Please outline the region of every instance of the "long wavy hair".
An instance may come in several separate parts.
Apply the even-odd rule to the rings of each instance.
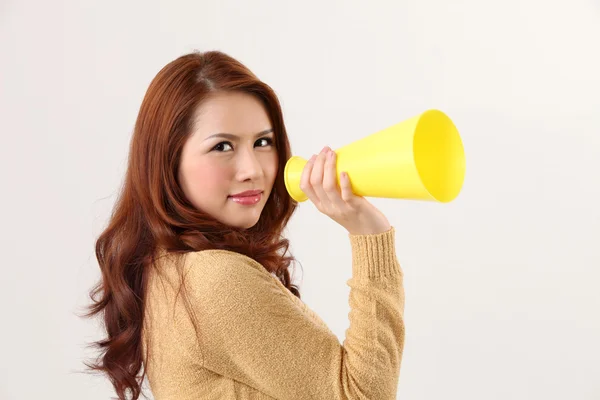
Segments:
[[[142,385],[145,375],[142,338],[148,274],[155,263],[160,249],[178,255],[208,249],[226,249],[241,253],[256,260],[268,271],[277,277],[289,291],[300,299],[299,287],[292,284],[288,267],[296,259],[288,254],[289,243],[281,233],[298,205],[286,192],[283,176],[285,163],[292,156],[280,104],[274,91],[237,60],[219,51],[189,53],[174,60],[162,68],[151,82],[140,107],[130,145],[128,164],[122,188],[107,226],[96,240],[95,251],[102,277],[89,293],[93,303],[87,307],[84,318],[101,314],[107,337],[91,344],[101,352],[95,363],[84,363],[92,372],[107,374],[120,400],[125,400],[128,392],[134,400],[143,394]],[[279,166],[273,189],[257,224],[248,229],[227,226],[193,206],[184,195],[177,179],[182,148],[192,130],[194,112],[207,96],[214,91],[241,91],[256,96],[264,105],[274,129]]]

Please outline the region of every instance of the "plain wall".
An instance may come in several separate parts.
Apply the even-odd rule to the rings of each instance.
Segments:
[[[98,323],[77,317],[100,273],[94,256],[94,240],[105,226],[125,170],[129,142],[139,106],[150,81],[165,64],[188,51],[219,49],[239,59],[275,89],[281,100],[294,154],[308,157],[328,144],[334,149],[434,107],[451,116],[462,136],[467,156],[467,176],[460,196],[450,204],[371,198],[397,229],[397,252],[405,273],[407,334],[397,399],[600,400],[600,91],[600,3],[596,0],[547,1],[509,0],[502,2],[425,0],[384,2],[334,1],[34,1],[0,0],[0,151],[2,274],[0,281],[0,399],[106,399],[115,394],[106,379],[78,373],[84,358],[94,355],[83,346],[102,337]],[[288,228],[293,253],[303,265],[296,274],[304,299],[342,340],[348,327],[350,250],[346,232],[308,202],[302,204]]]

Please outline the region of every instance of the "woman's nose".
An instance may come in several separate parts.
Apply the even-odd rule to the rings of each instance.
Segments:
[[[242,181],[245,180],[255,180],[263,176],[263,169],[261,164],[253,148],[250,150],[243,150],[239,155],[240,159],[238,165],[238,179]]]

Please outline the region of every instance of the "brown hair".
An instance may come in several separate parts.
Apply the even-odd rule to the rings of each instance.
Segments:
[[[140,108],[131,141],[128,165],[123,186],[107,227],[97,239],[95,249],[102,276],[89,295],[93,302],[84,316],[89,317],[101,313],[107,337],[91,344],[102,351],[95,364],[84,363],[89,369],[106,373],[121,400],[129,392],[134,400],[142,394],[141,385],[147,371],[139,377],[143,362],[142,330],[148,274],[155,263],[158,250],[163,249],[170,253],[180,254],[208,249],[227,249],[247,255],[262,264],[266,270],[272,273],[296,296],[300,298],[298,287],[292,284],[288,268],[295,257],[288,255],[289,242],[281,233],[298,205],[286,192],[283,177],[284,167],[291,153],[280,105],[275,93],[268,85],[262,82],[243,64],[222,52],[210,51],[202,53],[195,52],[181,56],[163,67],[150,84]],[[274,129],[279,166],[273,189],[257,224],[246,230],[224,225],[192,205],[185,197],[177,181],[178,169],[182,148],[192,129],[194,112],[203,100],[213,91],[242,91],[256,96],[264,105]]]

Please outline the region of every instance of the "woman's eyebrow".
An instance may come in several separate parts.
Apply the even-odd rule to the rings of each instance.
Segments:
[[[219,137],[228,139],[233,140],[235,140],[239,138],[239,136],[233,134],[227,133],[218,133],[207,137],[203,140],[207,140],[211,138]],[[260,132],[254,135],[255,139],[266,134],[273,132],[272,128]]]

